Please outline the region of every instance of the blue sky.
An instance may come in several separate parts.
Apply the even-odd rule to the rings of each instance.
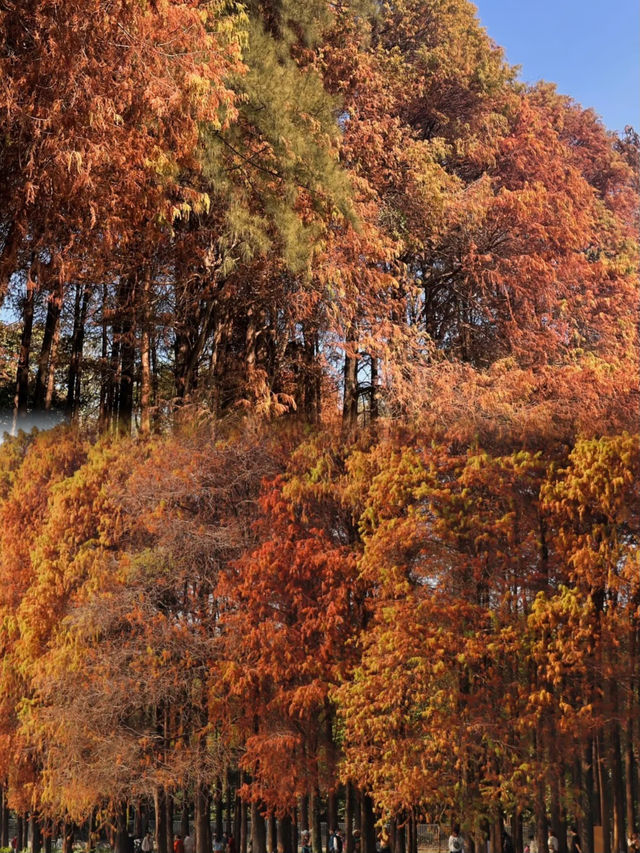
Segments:
[[[505,49],[508,62],[521,66],[520,78],[528,82],[543,79],[556,84],[559,92],[569,95],[585,107],[593,107],[610,129],[620,131],[629,123],[638,129],[640,125],[640,3],[636,0],[475,0],[480,20],[493,40]]]

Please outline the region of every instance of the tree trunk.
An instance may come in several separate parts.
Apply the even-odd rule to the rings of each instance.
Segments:
[[[222,781],[220,777],[216,777],[215,798],[215,833],[219,839],[222,839],[224,830],[223,823],[224,825],[223,806],[222,785]]]
[[[181,813],[180,832],[184,840],[190,833],[190,813],[188,800],[186,798],[186,792],[183,793],[184,799]]]
[[[72,416],[76,414],[79,406],[80,398],[80,381],[86,319],[89,299],[89,292],[78,283],[76,290],[76,295],[74,313],[74,324],[71,345],[71,350],[68,374],[67,388],[66,409]]]
[[[23,305],[23,326],[18,364],[16,376],[16,386],[14,402],[14,433],[16,432],[19,422],[27,415],[28,397],[29,366],[32,334],[36,286],[30,275],[28,280],[25,299]]]
[[[0,795],[1,799],[0,808],[0,846],[5,848],[9,846],[9,809],[7,803],[7,793],[6,786],[2,785],[0,788]]]
[[[158,853],[173,853],[173,851],[168,850],[167,845],[166,816],[166,796],[164,786],[159,786],[155,789],[154,796],[155,818],[155,848]]]
[[[268,853],[275,853],[278,848],[277,825],[277,821],[273,813],[269,815],[267,822],[267,838],[266,845]]]
[[[396,821],[394,853],[406,853],[406,826],[404,821],[399,826]]]
[[[62,302],[62,287],[59,283],[49,296],[47,306],[47,312],[36,378],[34,394],[34,410],[39,411],[47,409],[48,387],[55,345],[59,324]]]
[[[211,843],[209,819],[209,794],[208,787],[202,782],[197,785],[194,799],[195,853],[210,853],[211,849]]]
[[[242,811],[242,802],[238,794],[234,783],[235,796],[234,815],[234,832],[233,832],[236,843],[236,850],[240,851],[242,847],[241,831]]]
[[[283,853],[295,853],[293,845],[292,829],[293,829],[291,817],[287,815],[280,820],[280,831],[279,850]]]
[[[316,786],[313,791],[311,796],[312,844],[313,853],[318,853],[322,850],[321,827],[321,795],[318,787]]]
[[[134,828],[133,830],[134,838],[142,839],[145,833],[143,808],[140,800],[139,799],[135,801],[134,812]]]
[[[44,849],[45,853],[52,853],[53,832],[54,830],[53,821],[51,818],[47,818],[45,822],[44,841]],[[89,849],[91,850],[94,849],[95,845]]]
[[[594,812],[593,805],[594,793],[593,764],[593,754],[591,740],[588,740],[583,749],[582,759],[579,763],[580,774],[577,780],[578,788],[581,794],[582,817],[580,823],[580,833],[583,853],[594,853]]]
[[[378,419],[379,415],[379,384],[378,358],[371,356],[370,398],[370,419],[372,423]]]
[[[353,822],[354,796],[353,783],[348,779],[345,789],[345,849],[344,853],[354,853],[353,834]]]
[[[133,414],[133,395],[135,372],[135,320],[133,312],[135,297],[135,279],[131,277],[121,283],[118,309],[120,313],[120,376],[118,400],[118,431],[123,435],[127,436],[131,434]]]
[[[150,271],[145,272],[141,325],[141,391],[140,395],[141,417],[141,432],[144,436],[151,432],[151,400],[152,391],[150,349],[150,310],[149,306],[150,294]]]
[[[87,821],[87,845],[86,847],[87,853],[93,853],[96,849],[96,842],[97,838],[96,827],[96,819],[98,811],[97,807],[94,807],[91,812]],[[49,841],[49,848],[45,853],[51,853],[51,846],[50,842],[51,834],[51,823],[49,819],[47,819],[45,836]],[[138,837],[141,837],[141,833]]]
[[[362,797],[361,818],[362,846],[362,853],[376,853],[376,844],[375,819],[373,805],[373,800],[369,794],[363,793]]]
[[[118,395],[118,391],[120,372],[120,360],[121,338],[122,329],[120,316],[118,312],[118,305],[114,313],[112,340],[110,362],[107,379],[106,406],[106,411],[110,420],[112,425],[116,423],[119,404]]]
[[[610,789],[606,775],[606,771],[604,755],[604,737],[601,730],[597,737],[598,765],[598,770],[600,798],[600,809],[603,838],[603,853],[612,853],[611,844],[611,804]]]
[[[248,844],[247,831],[247,806],[246,801],[242,798],[240,806],[240,853],[247,853]]]
[[[613,840],[612,844],[614,853],[624,853],[626,849],[625,816],[625,800],[620,739],[620,728],[616,720],[611,723],[610,738],[610,758],[613,800]],[[617,707],[618,694],[617,687],[613,682],[611,695],[615,703],[614,707]]]
[[[251,831],[252,853],[266,853],[266,831],[265,820],[260,810],[260,804],[256,802],[251,802]]]
[[[310,828],[309,805],[309,796],[310,795],[306,794],[301,797],[300,804],[300,813],[301,827],[302,831],[308,831]]]
[[[58,322],[55,329],[48,369],[47,374],[47,382],[45,400],[45,411],[50,411],[53,405],[55,390],[55,384],[56,370],[58,362],[60,334],[60,322]]]
[[[165,797],[166,817],[166,834],[167,840],[166,845],[169,852],[173,851],[174,841],[173,822],[174,812],[173,805],[174,805],[172,792],[167,792]]]
[[[16,823],[17,851],[21,851],[25,846],[24,818],[21,814],[17,816]]]
[[[357,425],[358,405],[358,360],[356,356],[349,353],[345,353],[344,369],[343,374],[344,387],[343,406],[343,427],[347,430],[351,430]],[[355,332],[350,332],[347,339],[347,343],[355,344]]]
[[[122,802],[119,807],[116,816],[116,832],[114,853],[129,853],[128,822],[128,810],[126,802]],[[69,853],[72,852],[70,847]]]
[[[33,811],[30,816],[31,847],[31,853],[41,853],[42,847],[42,834],[40,821],[38,816]]]
[[[627,830],[629,834],[636,826],[637,814],[638,791],[636,789],[636,761],[633,748],[634,738],[634,732],[638,727],[638,719],[634,713],[634,690],[629,690],[627,718],[624,747],[625,769],[625,797]],[[637,654],[637,650],[631,654]]]
[[[327,842],[326,847],[327,853],[331,853],[329,845],[330,832],[337,829],[337,797],[335,791],[330,791],[327,797]]]
[[[228,769],[225,773],[224,793],[225,813],[225,832],[228,838],[232,835],[233,820],[232,805],[231,782]]]

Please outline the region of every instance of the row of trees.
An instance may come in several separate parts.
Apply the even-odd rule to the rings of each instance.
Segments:
[[[203,399],[218,415],[244,404],[272,412],[295,408],[309,423],[339,405],[352,425],[363,412],[403,413],[410,407],[418,369],[448,359],[484,368],[510,356],[522,367],[564,364],[593,371],[595,356],[623,370],[635,334],[628,307],[633,302],[637,139],[631,130],[623,140],[607,133],[592,111],[583,110],[545,84],[526,90],[483,31],[468,0],[412,0],[391,4],[352,2],[174,2],[79,0],[61,5],[31,0],[0,9],[3,133],[0,154],[0,296],[4,301],[1,353],[3,393],[17,420],[54,408],[97,418],[104,428],[148,431],[177,404]]]
[[[277,817],[285,853],[292,843],[291,825],[312,828],[317,851],[321,812],[332,825],[343,802],[347,827],[361,828],[364,853],[374,853],[376,818],[388,823],[396,853],[415,853],[417,821],[460,819],[473,842],[499,852],[502,820],[535,819],[540,846],[550,819],[563,842],[563,822],[578,819],[586,853],[594,852],[594,825],[601,825],[605,853],[619,853],[638,816],[640,733],[636,274],[637,136],[608,134],[596,117],[545,85],[522,87],[480,26],[468,0],[401,0],[393,3],[196,0],[29,0],[1,3],[0,280],[2,291],[2,383],[18,427],[28,412],[66,409],[74,424],[37,435],[20,434],[0,447],[0,754],[4,806],[31,820],[35,848],[49,821],[111,823],[124,853],[128,809],[154,808],[159,853],[171,850],[172,810],[192,807],[198,853],[208,853],[210,810],[231,823],[244,849],[249,813],[254,853],[263,853]]]
[[[192,804],[198,851],[206,853],[211,802],[237,804],[233,822],[241,840],[249,808],[254,850],[265,851],[267,820],[276,816],[287,839],[292,819],[314,830],[317,850],[321,811],[335,823],[338,797],[346,797],[346,824],[361,827],[367,852],[375,841],[374,818],[392,822],[397,850],[414,841],[417,820],[444,821],[458,814],[477,845],[487,836],[500,851],[502,820],[537,822],[541,845],[549,816],[557,828],[578,819],[586,849],[593,851],[594,824],[603,825],[605,850],[621,850],[638,816],[639,687],[638,439],[627,434],[579,440],[563,458],[525,450],[450,443],[424,433],[365,437],[346,447],[336,430],[304,439],[297,429],[242,425],[242,431],[218,424],[187,428],[149,440],[91,439],[66,427],[2,445],[2,753],[7,801],[20,815],[81,822],[99,813],[114,820],[126,840],[126,806],[154,802],[159,849],[165,850],[166,814]]]

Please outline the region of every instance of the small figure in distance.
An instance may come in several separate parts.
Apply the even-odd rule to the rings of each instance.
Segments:
[[[312,849],[310,843],[310,834],[308,830],[304,830],[301,837],[302,843],[301,853],[312,853]]]
[[[548,835],[547,843],[547,847],[548,853],[558,853],[559,849],[559,843],[557,837],[554,832],[553,828],[549,828]]]
[[[153,840],[150,832],[148,830],[144,836],[141,843],[141,849],[142,853],[152,853],[153,849]]]
[[[185,853],[185,848],[184,841],[179,833],[175,838],[173,847],[174,853]]]
[[[464,853],[464,841],[460,833],[460,825],[457,823],[453,823],[452,832],[449,837],[448,848],[449,853]]]
[[[640,853],[640,836],[636,827],[636,829],[630,832],[627,842],[628,848],[628,853]]]
[[[574,824],[569,830],[570,840],[571,845],[570,848],[570,853],[583,853],[580,837],[577,828]]]
[[[510,834],[505,830],[503,830],[502,847],[502,853],[515,853],[514,848],[513,842]]]
[[[195,846],[194,839],[190,834],[187,834],[184,839],[184,847],[185,853],[194,853]]]

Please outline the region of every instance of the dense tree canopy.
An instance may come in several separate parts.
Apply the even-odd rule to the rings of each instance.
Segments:
[[[365,853],[374,851],[376,819],[397,853],[417,853],[417,823],[461,821],[469,846],[500,853],[506,824],[520,846],[525,822],[544,845],[549,823],[566,853],[566,822],[579,824],[585,853],[593,853],[599,825],[604,853],[621,852],[640,813],[640,603],[637,288],[638,136],[630,127],[622,138],[549,84],[522,85],[466,0],[312,0],[68,0],[0,2],[0,394],[15,434],[0,445],[0,834],[7,842],[7,808],[31,822],[33,853],[54,823],[81,824],[111,826],[118,853],[126,853],[128,807],[141,819],[153,810],[158,853],[171,852],[174,809],[194,822],[197,853],[209,853],[212,809],[217,833],[233,831],[245,853],[249,813],[253,853],[276,849],[293,853],[296,827],[312,830],[314,853],[320,853],[320,825],[345,820],[349,853],[357,824]],[[66,423],[42,433],[21,431],[31,414],[63,414]]]

